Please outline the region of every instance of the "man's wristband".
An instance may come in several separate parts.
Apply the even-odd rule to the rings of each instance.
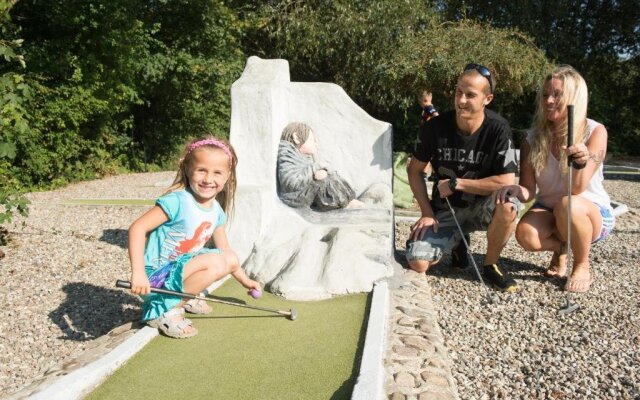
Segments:
[[[454,192],[456,191],[457,181],[456,177],[452,177],[448,182],[449,187],[452,192]]]

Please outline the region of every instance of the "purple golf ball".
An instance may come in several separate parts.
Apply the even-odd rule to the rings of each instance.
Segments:
[[[252,289],[249,294],[252,298],[257,299],[261,297],[261,291],[256,289]]]

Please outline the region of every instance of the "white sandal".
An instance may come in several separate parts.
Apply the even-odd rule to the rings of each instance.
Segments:
[[[179,338],[179,339],[192,337],[198,334],[198,330],[193,325],[191,320],[183,317],[184,311],[182,308],[174,309],[167,312],[158,318],[148,321],[147,324],[152,327],[159,329],[164,335],[174,338]]]
[[[191,299],[184,304],[183,307],[186,312],[194,314],[207,314],[211,313],[212,309],[204,300],[198,299]]]

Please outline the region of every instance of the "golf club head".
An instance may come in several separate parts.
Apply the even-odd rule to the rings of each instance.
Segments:
[[[482,300],[482,305],[490,305],[494,304],[498,302],[498,298],[496,294],[494,293],[487,292],[487,293],[483,301]]]
[[[567,315],[579,309],[581,307],[576,303],[571,303],[571,302],[567,300],[565,304],[558,312],[559,315]]]
[[[297,315],[298,315],[297,311],[294,309],[290,309],[290,312],[289,319],[293,321],[297,319]]]

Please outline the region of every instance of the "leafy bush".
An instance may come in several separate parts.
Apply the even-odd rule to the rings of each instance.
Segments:
[[[19,181],[30,187],[48,187],[76,180],[93,178],[126,170],[137,170],[166,165],[175,159],[177,150],[187,138],[208,130],[227,136],[230,111],[229,90],[231,84],[240,74],[245,57],[238,50],[236,37],[240,34],[232,11],[221,3],[204,0],[190,1],[104,0],[88,2],[81,0],[64,0],[53,2],[26,0],[16,4],[10,13],[24,40],[28,64],[25,76],[35,94],[28,103],[31,125],[27,131],[5,137],[17,149],[13,171]]]
[[[16,157],[16,146],[11,139],[28,132],[29,128],[27,110],[24,103],[30,98],[30,88],[24,81],[23,75],[15,71],[25,68],[24,55],[19,52],[23,41],[15,36],[15,29],[7,15],[12,3],[2,0],[0,4],[0,56],[3,60],[3,64],[0,64],[0,224],[10,221],[15,211],[24,216],[28,213],[27,200],[21,193],[22,186],[13,173],[12,164]],[[4,243],[4,231],[0,231],[0,243]]]
[[[530,37],[514,29],[501,29],[469,20],[445,22],[431,1],[392,2],[377,0],[363,0],[355,2],[347,0],[294,2],[289,0],[280,0],[257,6],[245,14],[254,30],[247,35],[246,45],[266,57],[280,57],[289,60],[293,79],[302,80],[324,80],[338,83],[366,110],[376,117],[394,123],[395,150],[406,149],[416,135],[420,112],[415,100],[419,91],[426,88],[432,89],[436,105],[441,111],[452,108],[454,81],[469,61],[482,63],[494,69],[498,79],[497,96],[493,106],[508,116],[526,94],[533,91],[549,65],[542,51],[537,48]]]
[[[493,26],[501,28],[516,28],[533,36],[536,43],[554,63],[570,64],[578,70],[586,80],[590,93],[589,116],[605,124],[609,133],[608,152],[617,154],[640,155],[640,104],[636,99],[640,86],[640,43],[638,39],[640,12],[637,1],[559,0],[549,7],[541,7],[539,1],[525,0],[514,2],[495,2],[488,6],[485,0],[449,0],[442,3],[442,10],[446,17],[453,20],[472,18],[489,23]],[[529,108],[533,108],[533,101],[529,101]]]
[[[239,47],[242,26],[231,9],[223,3],[206,0],[98,0],[89,2],[82,0],[63,0],[52,2],[33,0],[14,1],[0,0],[0,58],[7,62],[0,65],[0,202],[6,208],[5,218],[10,218],[12,211],[26,210],[20,197],[15,197],[19,190],[55,187],[71,181],[89,179],[128,170],[156,169],[172,165],[180,148],[187,138],[209,131],[228,137],[230,110],[230,85],[241,73],[245,57]]]

